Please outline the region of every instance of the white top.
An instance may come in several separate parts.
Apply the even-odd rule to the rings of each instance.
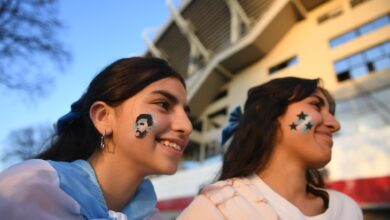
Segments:
[[[255,174],[247,178],[234,178],[217,182],[204,188],[200,195],[196,196],[194,200],[181,214],[178,218],[178,220],[206,219],[211,220],[220,220],[224,219],[235,220],[244,220],[259,219],[274,220],[278,219],[293,220],[329,220],[334,219],[363,220],[362,212],[359,206],[351,199],[347,196],[339,192],[332,190],[325,190],[329,195],[329,208],[323,213],[316,216],[306,216],[296,207],[274,191],[267,185]]]
[[[354,200],[342,193],[337,191],[327,189],[326,191],[329,196],[329,206],[327,210],[323,213],[315,216],[307,216],[303,214],[300,210],[287,200],[274,191],[260,178],[256,174],[249,177],[250,180],[259,190],[267,199],[272,207],[277,213],[281,219],[302,220],[319,220],[342,219],[355,220],[363,219],[362,212],[360,208]]]

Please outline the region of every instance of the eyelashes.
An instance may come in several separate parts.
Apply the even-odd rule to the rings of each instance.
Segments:
[[[309,103],[310,105],[315,106],[313,107],[317,110],[321,110],[322,106],[323,108],[325,104],[324,103],[321,99],[315,98],[309,101]]]
[[[160,111],[164,113],[172,113],[173,111],[177,111],[175,110],[178,106],[179,108],[181,107],[178,103],[167,100],[163,98],[159,99],[158,99],[151,102],[151,104],[156,105],[157,105]],[[188,118],[189,120],[190,118],[190,111],[188,106],[185,106],[184,105],[183,110]]]
[[[159,106],[166,111],[169,111],[171,107],[171,105],[168,101],[164,100],[159,100],[153,103]]]
[[[323,106],[321,102],[317,101],[312,102],[310,104],[314,106],[316,106],[314,107],[318,110],[320,110],[322,106]]]

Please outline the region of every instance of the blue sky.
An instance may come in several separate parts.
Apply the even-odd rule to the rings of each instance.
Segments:
[[[165,0],[66,0],[59,0],[59,17],[65,26],[60,32],[62,41],[70,50],[73,56],[73,60],[66,68],[63,74],[59,74],[48,96],[42,99],[31,100],[27,97],[11,91],[0,91],[0,97],[2,101],[0,112],[0,155],[3,150],[8,133],[13,130],[33,125],[48,123],[53,124],[59,117],[68,112],[72,103],[80,97],[90,81],[99,71],[112,62],[123,57],[138,55],[143,55],[147,48],[141,37],[143,29],[154,27],[161,28],[168,22],[170,15]],[[0,163],[0,171],[2,166]]]

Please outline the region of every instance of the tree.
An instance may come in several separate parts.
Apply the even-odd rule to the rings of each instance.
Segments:
[[[1,157],[1,161],[6,162],[15,161],[19,161],[31,158],[41,152],[50,141],[50,138],[54,131],[52,127],[46,124],[41,124],[43,125],[32,126],[19,129],[11,131],[8,136],[5,149],[0,150],[4,152]]]
[[[43,68],[43,63],[50,63],[54,69],[63,70],[65,65],[69,62],[71,58],[70,54],[58,40],[57,32],[62,28],[62,24],[57,18],[57,0],[0,0],[0,86],[10,89],[19,91],[23,91],[30,95],[35,94],[43,95],[45,90],[53,79],[52,69],[48,70]]]

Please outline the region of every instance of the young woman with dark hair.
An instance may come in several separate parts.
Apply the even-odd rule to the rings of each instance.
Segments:
[[[183,78],[164,61],[160,59],[135,57],[118,60],[107,67],[93,79],[87,90],[78,101],[72,104],[70,112],[59,119],[57,123],[57,130],[48,149],[38,155],[36,159],[26,161],[9,168],[0,174],[0,211],[3,219],[160,219],[156,206],[156,197],[153,186],[146,176],[154,174],[171,174],[175,173],[183,151],[188,142],[192,127],[188,117],[189,111],[186,98],[186,90]],[[141,136],[136,133],[137,118],[141,115],[152,121],[148,130]]]
[[[327,219],[362,219],[362,213],[359,207],[352,199],[341,193],[324,188],[324,183],[318,169],[323,167],[331,160],[332,134],[341,128],[334,116],[335,110],[335,102],[326,90],[319,85],[319,78],[314,80],[291,77],[272,80],[262,85],[251,88],[248,92],[248,97],[244,106],[244,112],[236,128],[233,122],[226,130],[235,132],[224,156],[222,168],[217,182],[203,188],[201,192],[177,219],[287,219],[314,219],[318,220]],[[225,132],[223,138],[226,139]]]

